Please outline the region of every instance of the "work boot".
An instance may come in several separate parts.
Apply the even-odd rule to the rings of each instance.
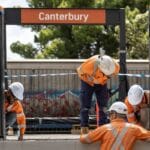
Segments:
[[[81,127],[81,134],[88,134],[89,130],[89,128],[87,127]]]
[[[9,127],[7,133],[7,135],[11,136],[14,135],[14,132],[12,127]]]

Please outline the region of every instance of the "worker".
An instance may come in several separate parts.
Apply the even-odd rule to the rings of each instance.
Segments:
[[[138,140],[150,141],[150,131],[149,131],[138,125],[133,124],[129,123],[126,122],[127,108],[127,106],[122,102],[114,102],[109,109],[110,124],[106,124],[95,129],[87,134],[81,134],[80,139],[81,142],[84,143],[91,143],[99,141],[100,143],[100,149],[103,150],[118,150],[122,149],[127,150],[132,150],[134,145],[135,141]]]
[[[149,103],[148,96],[141,86],[136,84],[135,84],[131,86],[128,92],[128,95],[125,100],[125,104],[127,105],[128,110],[128,114],[127,116],[128,122],[136,124],[139,124],[140,126],[140,110],[145,107],[147,107],[148,103]]]
[[[21,105],[21,100],[23,100],[24,87],[23,86],[20,82],[13,82],[13,83],[9,85],[8,90],[5,90],[5,104],[6,120],[6,128],[12,127],[15,122],[17,122],[20,133],[19,134],[18,140],[22,141],[23,139],[24,134],[25,132],[26,124],[26,120],[22,104]]]
[[[106,112],[107,105],[109,97],[108,94],[107,84],[107,80],[113,76],[119,73],[120,67],[118,63],[113,59],[109,56],[107,55],[99,56],[101,55],[96,55],[91,57],[84,62],[77,68],[77,72],[79,77],[81,81],[80,101],[80,107],[81,105],[80,112],[80,120],[81,120],[80,124],[81,128],[81,132],[87,133],[89,129],[89,122],[88,124],[89,118],[89,111],[91,107],[92,97],[93,93],[95,93],[97,100],[97,104],[99,109],[98,116],[99,116],[98,121],[98,125],[102,125],[108,122],[108,120],[105,112]]]

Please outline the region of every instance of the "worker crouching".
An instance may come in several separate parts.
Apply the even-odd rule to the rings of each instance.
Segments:
[[[9,84],[8,90],[5,90],[5,104],[6,120],[6,128],[12,127],[15,122],[17,121],[18,127],[20,132],[19,133],[18,141],[19,140],[23,140],[23,137],[25,132],[26,124],[26,120],[22,105],[20,101],[23,100],[24,87],[23,86],[20,82],[15,82],[10,85]]]
[[[126,99],[125,98],[125,103],[128,108],[128,115],[127,113],[128,122],[136,124],[141,125],[141,115],[140,113],[143,108],[149,107],[149,103],[148,94],[146,94],[146,90],[145,92],[142,87],[139,85],[135,84],[131,86],[128,92],[128,95]]]

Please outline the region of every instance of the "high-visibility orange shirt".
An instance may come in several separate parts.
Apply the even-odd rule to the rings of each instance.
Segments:
[[[110,129],[107,128],[108,123],[107,125],[105,125],[101,126],[94,130],[90,132],[86,135],[81,135],[80,137],[80,141],[83,143],[91,143],[99,141],[100,143],[100,149],[103,150],[111,150],[112,146],[114,143],[116,138],[115,138]],[[133,148],[133,146],[136,140],[139,140],[150,139],[150,131],[148,131],[141,127],[137,125],[131,124],[129,124],[127,131],[123,137],[121,144],[123,145],[125,150],[132,150]],[[111,123],[111,125],[118,131],[118,135],[120,133],[125,126],[126,122],[122,119],[114,119]],[[115,150],[119,150],[119,146],[118,148]]]
[[[127,113],[128,122],[136,124],[140,124],[139,123],[136,117],[135,113],[139,113],[141,108],[142,108],[143,103],[144,104],[147,104],[148,102],[148,100],[145,93],[142,101],[139,105],[134,106],[129,103],[128,97],[125,99],[125,103],[128,109],[128,115]]]
[[[16,113],[17,121],[18,126],[20,130],[20,134],[22,134],[22,136],[25,132],[26,126],[26,119],[23,109],[21,102],[18,100],[16,100],[13,104],[9,104],[6,100],[5,105],[5,111],[8,112],[15,112]]]
[[[99,84],[103,85],[106,84],[106,83],[108,79],[108,77],[103,73],[102,72],[98,66],[98,62],[97,60],[99,56],[100,55],[97,55],[93,56],[88,59],[84,62],[77,68],[77,72],[79,76],[79,78],[87,83],[92,86],[95,84]],[[118,63],[114,60],[115,64],[115,68],[114,75],[119,73],[120,67]]]

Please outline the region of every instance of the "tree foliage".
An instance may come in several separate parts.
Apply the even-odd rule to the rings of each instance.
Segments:
[[[12,44],[11,43],[11,48],[12,52],[17,53],[21,56],[25,58],[34,58],[36,55],[37,51],[33,46],[31,43],[25,44],[23,44],[18,41],[16,42]]]
[[[99,53],[99,48],[104,48],[107,54],[112,55],[110,56],[118,57],[119,37],[118,39],[119,30],[113,26],[85,25],[47,25],[49,26],[41,25],[31,26],[33,31],[38,32],[35,36],[35,42],[39,45],[36,49],[30,44],[22,44],[19,42],[13,43],[11,47],[13,52],[15,52],[26,58],[86,58],[92,55]],[[147,2],[146,0],[135,0],[131,1],[121,0],[113,0],[109,1],[105,0],[28,0],[29,6],[33,8],[103,8],[101,7],[110,8],[119,8],[126,7],[126,26],[127,44],[126,42],[128,53],[128,58],[147,58],[147,53],[148,53],[147,49],[148,37],[146,30],[147,30],[147,19],[148,15],[146,12],[145,14]],[[29,52],[26,51],[30,48]],[[137,7],[135,10],[135,6]]]
[[[128,9],[127,7],[127,18],[126,22],[127,34],[127,43],[128,57],[131,58],[137,59],[142,58],[146,59],[147,58],[148,58],[148,25],[148,11],[142,14],[141,13],[140,14],[138,9],[134,9],[132,12],[129,7]]]

